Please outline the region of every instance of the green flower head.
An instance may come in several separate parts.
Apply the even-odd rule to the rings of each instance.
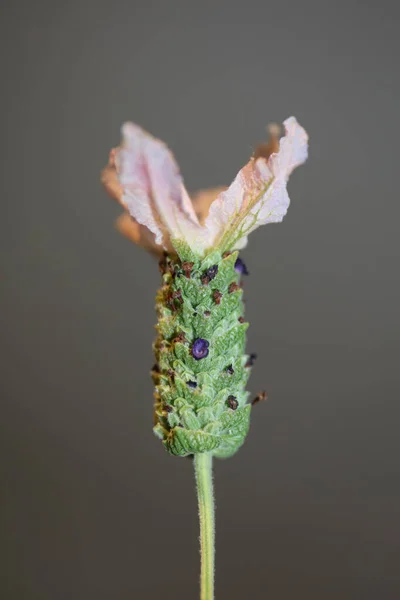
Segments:
[[[108,191],[124,206],[126,213],[119,221],[119,226],[131,239],[155,253],[162,254],[160,265],[162,284],[156,298],[158,321],[154,349],[156,361],[152,373],[155,389],[155,432],[170,453],[180,456],[208,453],[218,457],[227,457],[235,453],[243,442],[248,431],[251,406],[245,388],[255,356],[245,354],[246,331],[248,324],[244,318],[242,278],[248,271],[236,252],[247,244],[247,235],[261,225],[281,221],[286,213],[290,202],[286,187],[290,172],[307,159],[308,135],[292,116],[284,122],[285,134],[280,140],[275,127],[271,129],[271,142],[260,147],[249,161],[239,172],[231,185],[211,193],[203,192],[192,202],[185,188],[174,158],[165,145],[135,125],[128,123],[122,127],[123,139],[121,146],[111,152],[109,164],[103,172],[103,181]]]

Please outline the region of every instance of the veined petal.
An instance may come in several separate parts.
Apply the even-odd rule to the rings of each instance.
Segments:
[[[150,181],[148,176],[144,148],[146,133],[139,127],[128,122],[122,128],[122,135],[123,139],[121,147],[117,150],[116,161],[119,181],[123,191],[122,202],[136,222],[150,230],[155,236],[155,243],[163,246],[166,242],[166,233],[155,206],[151,191]]]
[[[295,117],[290,117],[283,122],[285,129],[285,136],[281,138],[279,150],[276,154],[272,154],[269,160],[270,167],[275,176],[284,176],[288,177],[294,169],[304,163],[308,156],[308,135],[304,129],[300,126]]]
[[[184,186],[174,157],[164,143],[149,134],[139,127],[131,123],[126,123],[122,129],[124,143],[118,153],[118,163],[119,179],[123,189],[123,202],[137,222],[147,227],[155,236],[155,243],[169,249],[169,238],[178,238],[184,240],[192,246],[201,241],[205,236],[205,231],[199,224],[190,199]]]
[[[122,200],[128,211],[135,221],[146,228],[155,235],[155,244],[166,246],[167,242],[167,237],[163,225],[154,209],[153,204],[145,190],[135,186],[128,187],[124,186],[123,196]]]
[[[280,140],[279,151],[272,154],[267,160],[261,157],[256,160],[252,159],[242,168],[229,188],[220,194],[211,206],[209,214],[205,222],[205,227],[209,230],[213,245],[219,247],[223,250],[242,248],[246,243],[246,236],[260,225],[281,221],[286,213],[290,202],[286,188],[287,179],[294,168],[304,162],[307,157],[307,147],[308,137],[305,131],[297,122],[295,118],[291,117],[284,122],[286,135]]]

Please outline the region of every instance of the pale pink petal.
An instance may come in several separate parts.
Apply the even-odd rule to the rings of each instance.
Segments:
[[[198,221],[190,199],[183,184],[177,165],[172,154],[164,143],[150,135],[136,125],[129,123],[123,126],[124,145],[118,155],[118,164],[120,181],[124,189],[123,201],[132,216],[140,223],[144,225],[154,233],[156,243],[168,248],[168,238],[178,238],[186,241],[192,246],[201,245],[205,233]]]
[[[295,168],[305,162],[308,156],[308,136],[305,130],[300,126],[295,117],[290,117],[284,121],[285,132],[285,136],[281,138],[279,150],[276,154],[272,154],[269,160],[270,167],[276,177],[280,175],[288,177]]]
[[[122,129],[123,142],[117,153],[116,161],[119,180],[123,190],[122,202],[136,222],[145,227],[154,234],[156,244],[161,245],[165,242],[166,233],[157,211],[151,192],[151,188],[144,151],[146,133],[141,128],[131,124],[125,124]]]
[[[242,168],[229,188],[220,194],[211,206],[204,226],[209,230],[213,245],[221,245],[222,249],[239,248],[246,243],[246,236],[260,225],[281,221],[286,213],[290,202],[286,188],[287,178],[293,169],[307,159],[307,145],[308,135],[292,116],[284,122],[286,133],[285,137],[280,140],[279,151],[271,155],[267,160],[261,157],[256,160],[252,159]]]
[[[244,214],[251,201],[258,195],[265,186],[265,182],[259,174],[254,168],[254,161],[250,160],[239,172],[233,182],[226,191],[222,192],[211,205],[208,216],[205,222],[205,226],[208,230],[214,246],[219,245],[224,237],[224,247],[230,245],[233,241],[244,217]]]

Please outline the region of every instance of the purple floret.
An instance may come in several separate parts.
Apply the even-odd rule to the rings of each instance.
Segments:
[[[237,272],[242,275],[249,275],[249,273],[245,264],[242,259],[238,257],[235,263],[235,267],[234,267]]]
[[[201,282],[202,280],[203,285],[207,285],[209,282],[215,278],[218,272],[218,265],[213,265],[205,271],[201,277]]]
[[[198,338],[193,342],[191,352],[193,357],[197,360],[203,359],[204,358],[208,356],[209,352],[209,343],[206,339]]]

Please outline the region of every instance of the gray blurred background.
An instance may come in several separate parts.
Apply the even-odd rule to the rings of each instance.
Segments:
[[[246,282],[247,315],[251,323],[248,349],[260,355],[249,384],[252,393],[266,388],[270,401],[255,408],[248,442],[234,459],[216,464],[217,531],[217,599],[288,600],[396,600],[400,597],[399,362],[400,328],[399,243],[399,11],[394,2],[256,1],[41,1],[27,0],[1,3],[2,122],[1,243],[1,557],[0,595],[3,600],[69,600],[194,599],[198,597],[198,527],[191,461],[169,457],[152,433],[151,341],[154,335],[154,295],[160,279],[154,259],[118,235],[112,225],[120,211],[100,188],[99,173],[125,119],[136,121],[167,142],[176,154],[189,189],[229,183],[264,135],[265,124],[294,114],[311,135],[310,160],[290,180],[291,209],[283,223],[258,229],[243,255],[252,274]]]

